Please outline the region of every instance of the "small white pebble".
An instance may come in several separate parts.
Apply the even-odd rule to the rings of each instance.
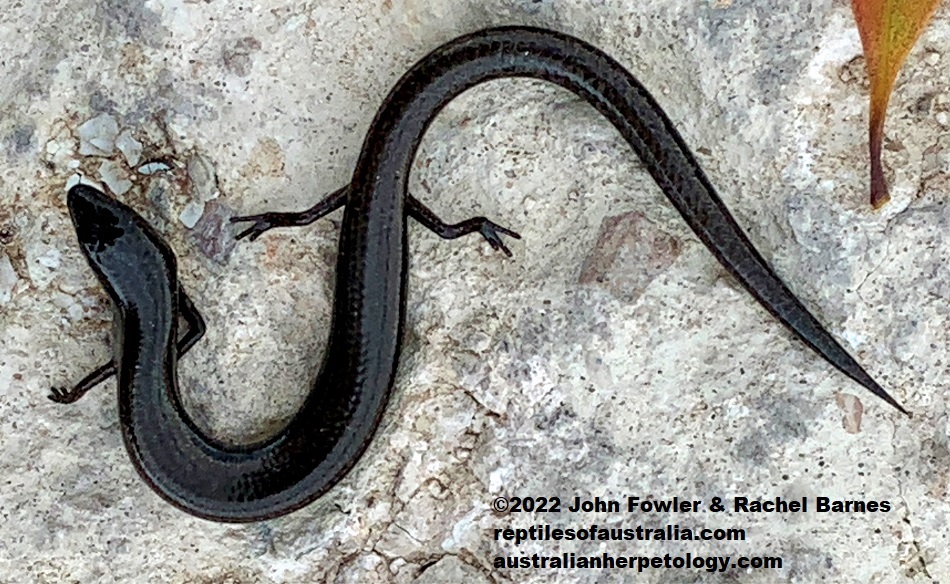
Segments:
[[[71,322],[76,322],[82,320],[84,317],[84,310],[82,306],[78,304],[71,304],[67,309],[67,316]]]
[[[56,249],[51,249],[37,258],[37,262],[44,267],[51,269],[55,269],[59,267],[61,262],[61,252]]]
[[[62,293],[54,293],[52,296],[52,304],[60,308],[65,309],[73,305],[78,304],[75,298],[71,295],[66,294]]]
[[[84,288],[76,282],[67,281],[63,281],[58,283],[57,288],[60,292],[73,296],[79,292]]]
[[[170,166],[162,162],[150,162],[143,165],[137,169],[140,174],[147,175],[151,175],[156,173],[170,170]]]
[[[123,195],[132,187],[133,183],[125,177],[125,173],[123,168],[119,164],[112,160],[107,160],[102,162],[99,168],[99,173],[103,181],[115,195]]]
[[[950,116],[948,116],[947,112],[941,112],[936,113],[936,121],[942,126],[946,127],[950,121]]]
[[[99,182],[91,180],[88,178],[78,173],[71,176],[67,181],[64,190],[68,191],[69,189],[78,184],[84,184],[103,191],[104,187]]]
[[[115,141],[118,134],[118,126],[116,120],[108,114],[102,114],[83,123],[78,129],[78,134],[80,138],[80,154],[87,155],[107,156],[111,154],[115,146]]]
[[[133,137],[131,131],[125,129],[117,138],[115,143],[117,147],[122,153],[130,167],[134,167],[140,162],[143,145]]]
[[[398,558],[394,560],[389,564],[389,570],[393,575],[398,574],[403,567],[408,563],[403,558]]]
[[[186,227],[190,229],[194,227],[203,214],[205,206],[205,203],[191,202],[184,209],[179,216],[179,218]]]

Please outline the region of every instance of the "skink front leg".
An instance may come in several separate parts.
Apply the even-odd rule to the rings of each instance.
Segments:
[[[178,291],[178,308],[179,314],[185,321],[184,333],[178,342],[177,349],[179,357],[188,352],[204,335],[206,331],[206,324],[200,313],[180,285]],[[52,401],[63,404],[71,404],[82,398],[89,390],[116,374],[116,368],[114,359],[92,371],[71,389],[53,387],[48,397]]]

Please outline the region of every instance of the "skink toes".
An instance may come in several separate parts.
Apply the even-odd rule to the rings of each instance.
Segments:
[[[48,397],[52,401],[62,404],[70,404],[75,402],[83,394],[71,392],[65,389],[57,387],[53,387]]]
[[[250,241],[254,241],[265,232],[275,226],[270,220],[267,213],[263,214],[235,217],[230,218],[230,223],[250,222],[254,223],[249,227],[235,236],[236,241],[248,237]]]
[[[486,219],[481,225],[480,232],[494,250],[500,250],[509,257],[512,257],[512,253],[498,234],[501,233],[516,239],[522,239],[518,233],[498,225]]]

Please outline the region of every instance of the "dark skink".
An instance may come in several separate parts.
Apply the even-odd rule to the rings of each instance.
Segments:
[[[378,111],[367,134],[351,183],[303,213],[270,213],[233,219],[253,222],[239,237],[255,238],[272,227],[306,224],[345,204],[339,249],[331,330],[323,366],[307,399],[290,423],[278,435],[257,444],[230,447],[200,432],[180,404],[176,374],[177,357],[201,337],[205,325],[178,283],[175,256],[155,231],[130,208],[85,185],[69,191],[68,203],[82,249],[118,308],[117,362],[121,425],[134,465],[147,483],[165,499],[193,515],[217,521],[252,521],[275,517],[302,507],[326,492],[351,469],[368,445],[379,423],[393,386],[405,318],[407,214],[448,239],[478,231],[495,247],[508,252],[498,234],[517,235],[481,217],[448,226],[407,193],[413,157],[430,122],[449,101],[473,85],[501,77],[531,77],[553,82],[583,97],[616,127],[699,238],[760,303],[810,347],[845,374],[898,409],[905,411],[861,368],[782,283],[737,225],[667,116],[637,80],[612,58],[587,43],[558,32],[523,27],[487,29],[455,39],[424,57],[400,79]],[[54,399],[69,402],[113,372],[106,364],[69,392],[55,391]],[[190,326],[179,341],[176,319],[179,312]]]

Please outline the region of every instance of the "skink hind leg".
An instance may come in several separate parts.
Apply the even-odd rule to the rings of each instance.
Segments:
[[[444,239],[455,239],[471,233],[480,233],[494,250],[500,250],[510,257],[511,253],[499,234],[503,234],[516,239],[521,239],[520,235],[483,217],[476,217],[454,224],[447,224],[411,194],[407,199],[407,211],[408,215],[430,230]],[[345,205],[349,187],[344,187],[333,192],[312,207],[302,212],[271,212],[230,218],[232,223],[252,222],[252,225],[237,235],[235,239],[242,239],[246,237],[253,241],[265,232],[276,227],[292,227],[308,225]]]
[[[269,212],[253,215],[233,217],[229,220],[233,223],[246,222],[254,222],[251,226],[234,237],[239,240],[248,237],[252,242],[265,232],[275,227],[291,227],[306,226],[336,210],[345,204],[349,186],[344,186],[330,194],[312,207],[302,212]]]
[[[455,239],[471,233],[479,232],[483,236],[493,249],[500,250],[508,256],[512,256],[511,252],[500,237],[499,233],[517,239],[521,239],[520,234],[497,224],[484,217],[474,217],[455,224],[449,224],[445,222],[418,200],[410,196],[408,200],[408,214],[429,230],[445,239]]]
[[[184,333],[177,343],[178,356],[184,355],[203,337],[206,331],[205,321],[191,300],[181,287],[178,288],[179,314],[185,321]],[[99,367],[85,377],[71,389],[53,387],[48,397],[55,402],[63,404],[71,404],[83,397],[87,392],[116,373],[116,369],[114,359]]]

